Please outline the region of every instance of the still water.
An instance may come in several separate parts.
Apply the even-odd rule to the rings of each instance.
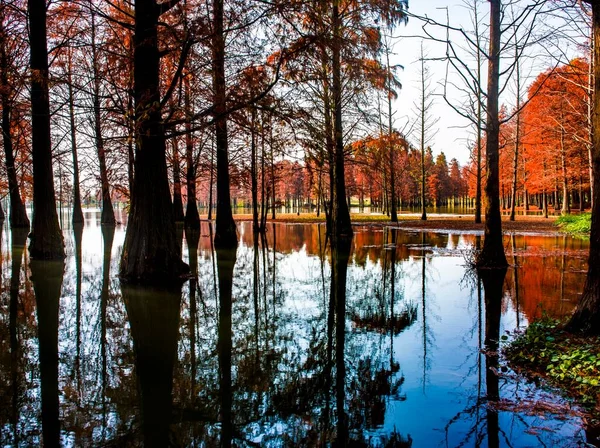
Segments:
[[[196,276],[174,292],[121,287],[117,275],[125,228],[101,229],[97,213],[87,214],[83,233],[64,230],[68,256],[65,264],[30,262],[23,234],[12,234],[5,226],[2,236],[0,323],[0,442],[1,446],[260,446],[486,447],[585,446],[589,436],[576,409],[550,391],[526,382],[504,367],[497,353],[498,339],[543,314],[562,316],[573,310],[585,277],[587,242],[560,236],[518,235],[505,237],[506,250],[512,265],[505,276],[479,278],[465,267],[478,238],[473,235],[405,232],[383,227],[357,226],[351,249],[330,252],[322,225],[270,225],[266,237],[254,240],[250,223],[239,223],[240,243],[236,253],[212,251],[210,225],[204,222],[199,236],[189,235],[190,248],[182,232],[182,254]]]

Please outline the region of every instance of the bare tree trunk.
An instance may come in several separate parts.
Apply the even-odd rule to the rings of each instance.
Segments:
[[[197,167],[194,158],[193,136],[191,123],[189,118],[192,113],[189,79],[187,77],[184,79],[185,91],[185,100],[186,117],[186,134],[185,138],[186,148],[186,178],[187,200],[185,218],[185,226],[187,229],[200,230],[200,220],[197,206],[196,189],[196,173]]]
[[[96,36],[95,15],[92,4],[90,5],[91,17],[91,45],[92,57],[93,79],[93,94],[94,128],[94,135],[99,164],[101,185],[102,203],[101,224],[112,225],[116,224],[110,193],[104,141],[101,124],[100,83],[102,78],[99,69],[99,62],[97,53]]]
[[[567,325],[567,329],[574,332],[580,332],[586,334],[598,334],[600,330],[600,193],[600,69],[600,65],[594,64],[594,83],[592,133],[593,167],[593,189],[594,195],[592,205],[592,221],[590,237],[590,249],[588,263],[588,270],[582,296],[573,315]],[[593,42],[600,42],[600,4],[593,1],[592,6],[593,15],[592,24]],[[600,46],[594,45],[594,61],[600,61]]]
[[[84,224],[84,219],[81,204],[79,170],[77,149],[76,130],[75,113],[74,96],[72,78],[72,71],[71,51],[69,48],[68,57],[68,79],[69,111],[70,125],[71,147],[73,166],[73,207],[72,224]]]
[[[63,236],[58,221],[52,166],[48,72],[48,59],[46,29],[46,4],[44,0],[28,0],[30,45],[31,91],[32,160],[33,168],[33,219],[29,250],[31,258],[44,259],[65,259]]]
[[[11,117],[12,107],[12,100],[10,96],[11,90],[8,77],[9,61],[6,52],[5,31],[2,24],[0,16],[0,103],[2,107],[2,136],[4,149],[10,204],[9,218],[11,228],[29,228],[30,222],[27,216],[25,206],[20,194],[14,157],[13,141]]]
[[[501,0],[490,0],[490,41],[488,67],[486,145],[486,182],[485,189],[486,199],[485,222],[485,235],[483,247],[477,258],[478,267],[501,268],[508,266],[504,251],[502,239],[502,227],[499,196],[499,123],[498,110],[499,88],[500,38],[501,31],[500,26]]]
[[[349,209],[346,200],[345,169],[343,136],[342,121],[342,93],[341,70],[341,21],[339,13],[338,0],[334,0],[332,10],[332,25],[333,31],[332,54],[332,73],[333,81],[332,88],[334,111],[334,140],[335,144],[334,163],[334,197],[332,197],[332,234],[335,238],[342,237],[351,237],[353,233],[350,218]]]
[[[392,101],[391,76],[392,76],[389,58],[389,48],[386,44],[386,58],[388,82],[388,121],[389,153],[390,175],[390,190],[391,194],[390,198],[391,202],[391,222],[398,222],[396,202],[395,181],[394,151],[393,136]]]
[[[172,163],[173,181],[173,213],[175,222],[179,222],[180,223],[184,221],[184,216],[181,189],[181,172],[178,143],[177,138],[173,138],[172,141],[173,159]]]
[[[134,188],[131,195],[131,209],[121,258],[120,273],[122,279],[130,282],[151,284],[156,283],[169,284],[181,281],[181,275],[189,270],[181,258],[180,249],[177,244],[167,171],[164,129],[161,115],[159,85],[160,59],[157,30],[161,7],[155,0],[135,3],[135,30],[134,39],[135,51],[134,64],[136,119],[136,151]]]
[[[562,185],[562,202],[561,215],[565,215],[570,214],[570,206],[568,194],[568,181],[566,163],[565,133],[564,129],[561,122],[560,150],[561,163]]]
[[[213,40],[212,44],[213,62],[213,86],[215,121],[217,180],[217,210],[215,238],[215,246],[220,247],[237,247],[237,235],[236,226],[233,218],[231,204],[229,167],[226,104],[225,52],[224,17],[224,9],[223,0],[212,0],[213,20]]]

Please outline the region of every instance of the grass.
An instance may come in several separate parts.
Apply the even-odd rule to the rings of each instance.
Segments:
[[[531,324],[527,329],[503,349],[503,353],[510,364],[517,369],[534,376],[539,376],[547,380],[549,384],[558,388],[584,405],[595,418],[600,417],[600,337],[578,337],[563,331],[561,322],[548,318],[544,318]]]
[[[557,226],[559,227],[561,231],[574,235],[584,235],[589,234],[591,227],[591,213],[583,213],[583,214],[560,216],[556,221]]]

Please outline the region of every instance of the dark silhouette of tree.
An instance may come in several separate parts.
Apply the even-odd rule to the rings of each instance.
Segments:
[[[63,259],[65,255],[63,237],[59,224],[57,215],[52,165],[52,157],[50,131],[50,113],[48,79],[48,58],[46,28],[46,3],[42,0],[28,0],[30,44],[31,89],[32,160],[33,164],[33,218],[30,247],[30,254],[32,258],[43,259]]]
[[[176,1],[158,4],[155,0],[144,2],[136,2],[135,7],[134,95],[135,99],[136,129],[135,136],[136,144],[135,175],[131,199],[131,208],[121,260],[120,272],[121,278],[129,282],[150,283],[168,283],[177,281],[188,268],[181,260],[180,250],[176,243],[175,226],[167,172],[164,125],[161,115],[161,101],[159,89],[160,57],[157,30],[160,17],[178,2]]]

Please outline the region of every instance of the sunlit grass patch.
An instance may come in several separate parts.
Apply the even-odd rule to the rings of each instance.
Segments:
[[[583,213],[583,214],[560,216],[556,221],[557,226],[563,231],[570,234],[578,234],[580,235],[589,234],[591,227],[591,213]]]

